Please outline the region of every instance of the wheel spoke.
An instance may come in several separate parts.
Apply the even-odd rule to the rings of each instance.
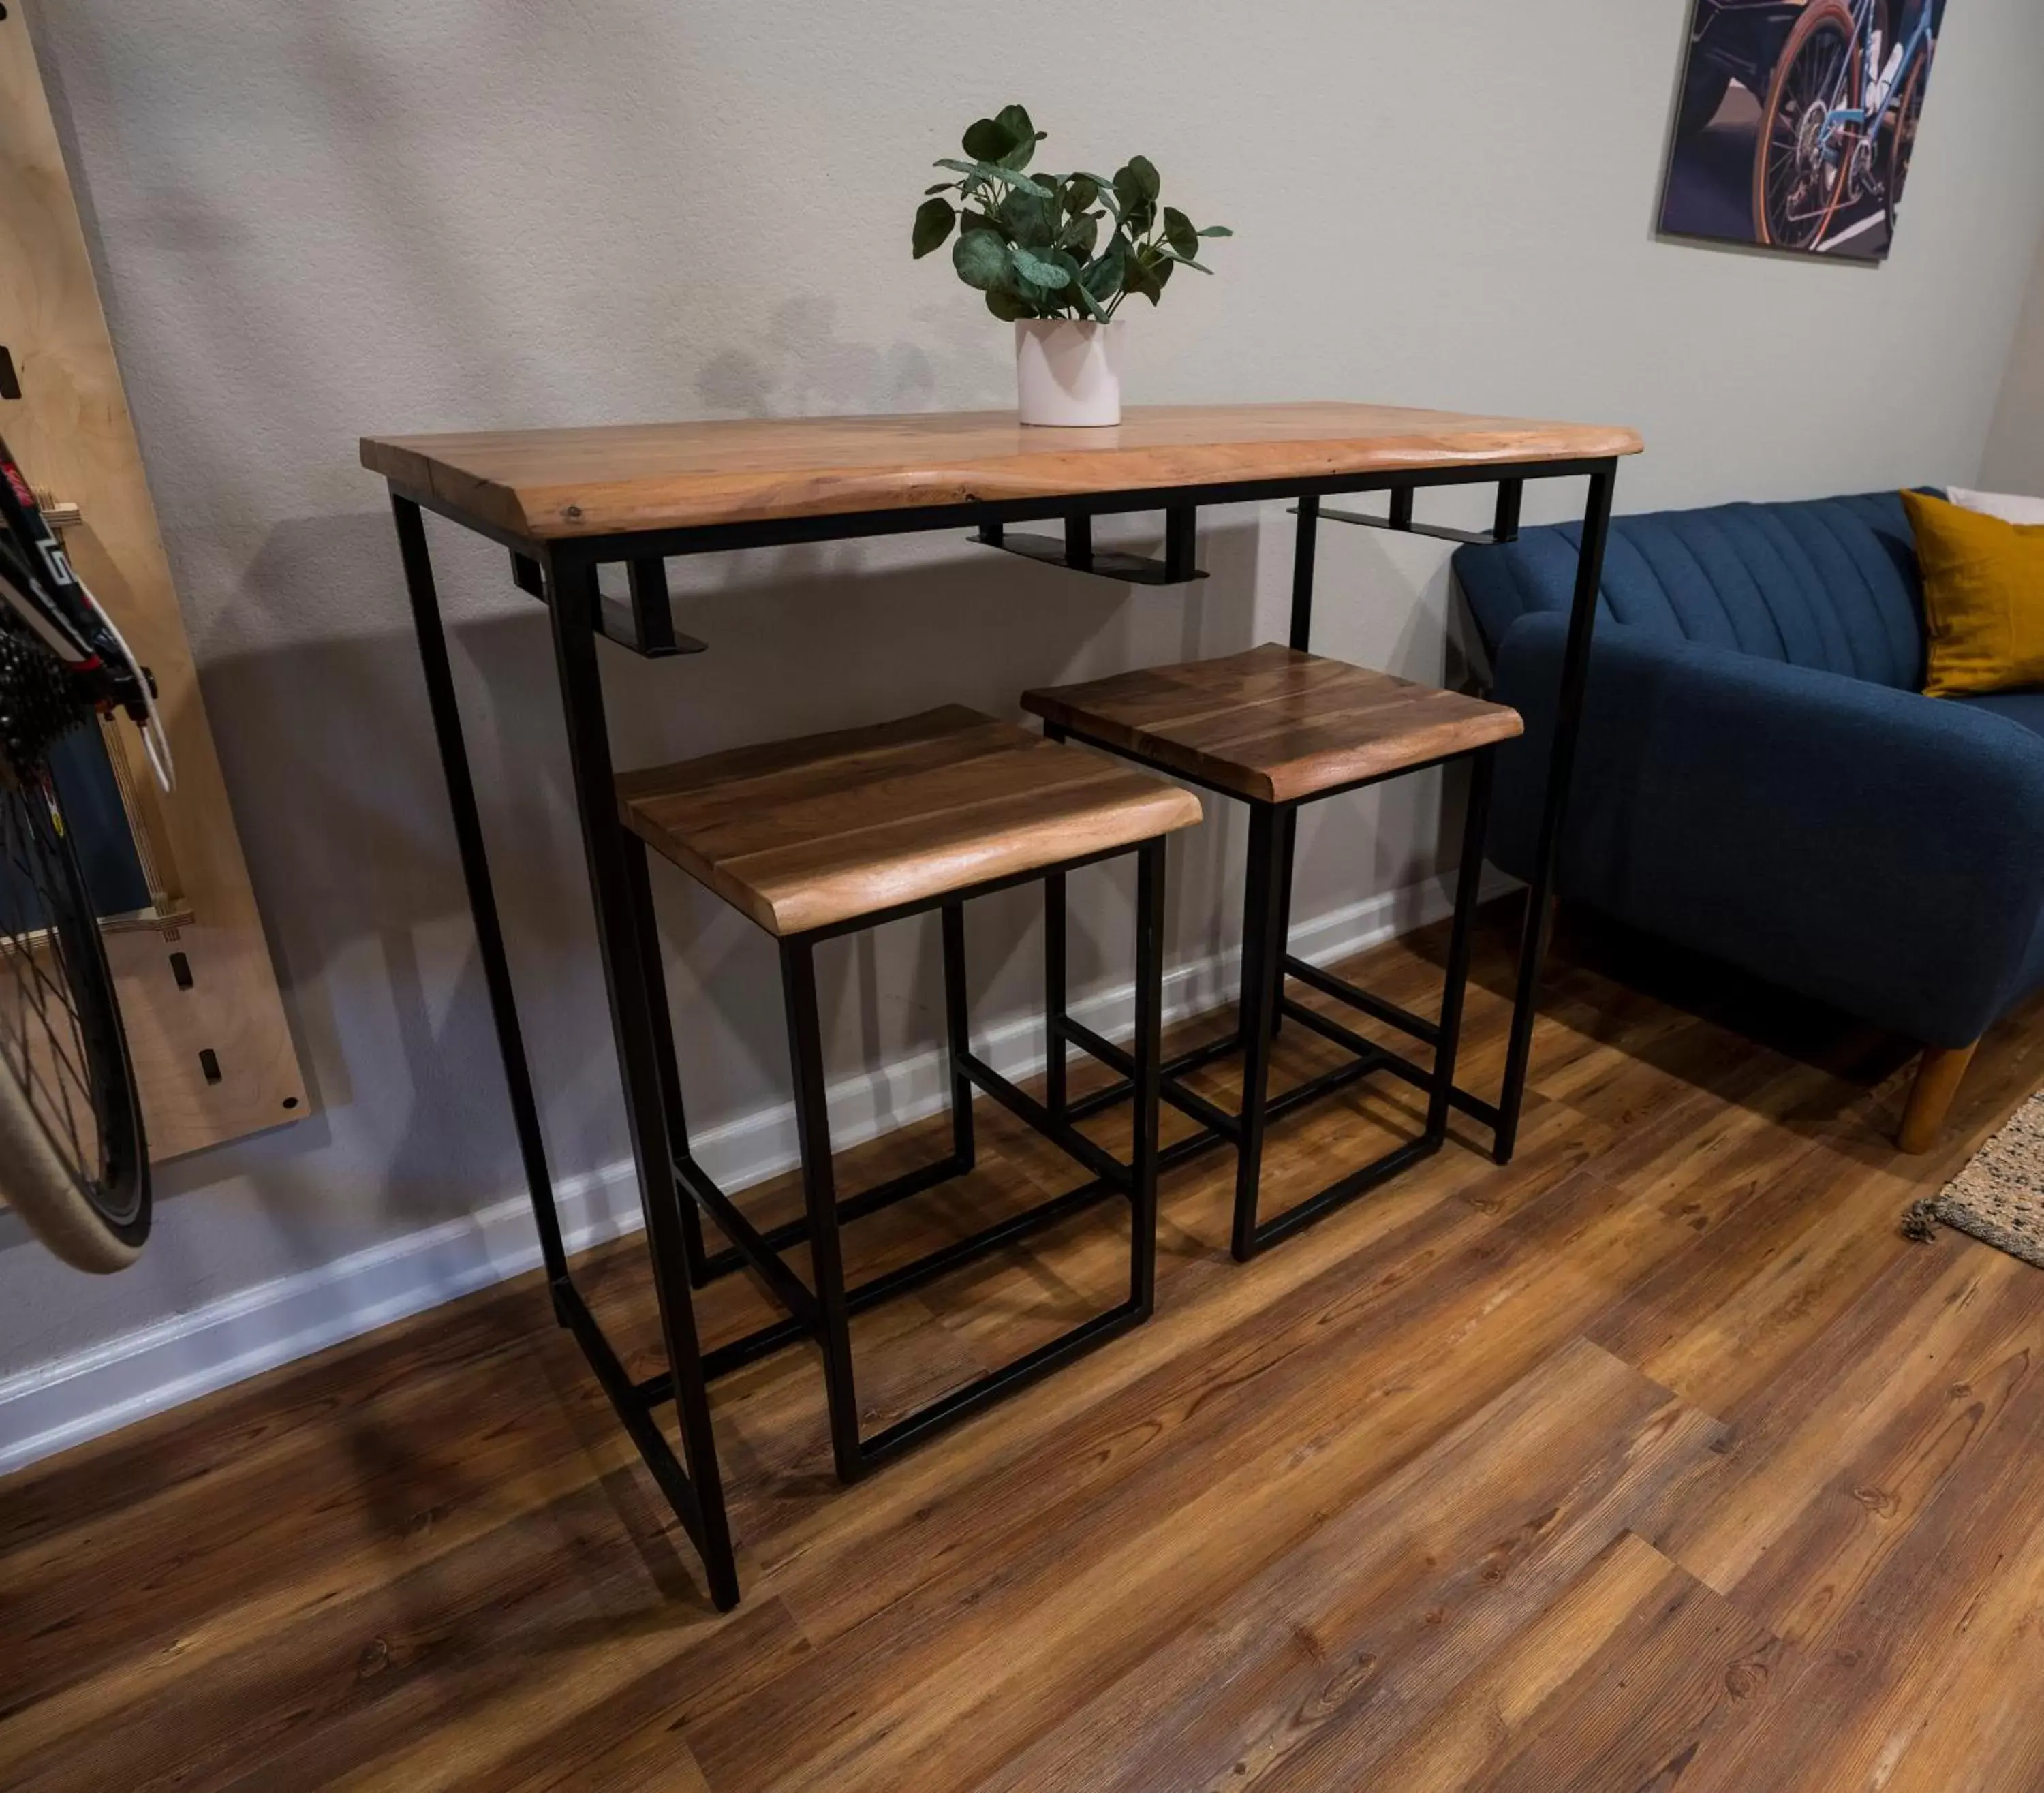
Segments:
[[[44,1132],[81,1189],[98,1188],[106,1170],[98,1122],[99,1089],[86,1029],[73,993],[75,972],[60,919],[73,912],[61,851],[49,830],[43,797],[30,782],[1,795],[0,866],[6,890],[5,924],[0,924],[0,945],[14,984],[10,1036],[0,1042],[0,1058]]]

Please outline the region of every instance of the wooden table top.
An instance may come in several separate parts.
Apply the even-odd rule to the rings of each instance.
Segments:
[[[658,424],[363,439],[363,465],[469,521],[527,539],[548,539],[886,510],[1269,480],[1279,481],[1549,460],[1597,459],[1639,452],[1642,439],[1631,429],[1332,401],[1274,405],[1131,408],[1114,428],[1025,427],[1007,412]]]

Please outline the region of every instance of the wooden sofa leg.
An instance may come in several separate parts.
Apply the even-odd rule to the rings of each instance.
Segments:
[[[1929,1151],[1935,1143],[1958,1087],[1976,1049],[1977,1042],[1960,1048],[1924,1048],[1896,1141],[1901,1152],[1915,1154]]]

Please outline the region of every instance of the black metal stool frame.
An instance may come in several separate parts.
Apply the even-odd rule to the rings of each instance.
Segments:
[[[788,1316],[702,1355],[704,1379],[712,1380],[807,1336],[822,1350],[834,1466],[848,1484],[937,1430],[974,1414],[1149,1318],[1154,1309],[1166,836],[1092,854],[778,939],[805,1201],[804,1218],[761,1231],[690,1154],[651,901],[647,847],[636,835],[625,836],[640,976],[656,1021],[654,1048],[675,1179],[682,1194],[690,1280],[697,1288],[749,1267]],[[1123,1060],[1135,1104],[1131,1161],[1120,1161],[970,1051],[965,970],[964,904],[973,898],[1038,881],[1062,890],[1068,873],[1132,853],[1138,861],[1135,1037]],[[851,1316],[1072,1217],[1118,1194],[1130,1205],[1130,1290],[1125,1300],[867,1437],[862,1438],[849,1330]],[[841,1202],[836,1190],[813,959],[820,942],[934,910],[940,911],[953,1146],[948,1154]],[[843,1262],[841,1227],[969,1172],[977,1161],[972,1102],[976,1085],[1093,1173],[1090,1181],[863,1283],[847,1287]],[[802,1242],[810,1246],[813,1288],[789,1269],[782,1251]],[[699,1217],[705,1215],[732,1243],[715,1256],[706,1251]]]
[[[1200,1123],[1201,1131],[1173,1142],[1165,1161],[1171,1164],[1223,1140],[1235,1147],[1238,1166],[1230,1246],[1236,1261],[1245,1261],[1438,1151],[1446,1141],[1448,1113],[1459,1093],[1454,1082],[1470,948],[1470,926],[1478,897],[1496,744],[1461,751],[1283,803],[1265,803],[1078,728],[1046,723],[1047,738],[1076,740],[1247,804],[1251,816],[1236,1030],[1161,1065],[1160,1098]],[[1462,758],[1473,762],[1441,1012],[1435,1023],[1359,989],[1289,953],[1289,904],[1298,811],[1307,805]],[[1260,1177],[1265,1132],[1270,1119],[1381,1070],[1425,1089],[1430,1099],[1422,1133],[1266,1221],[1259,1218]],[[1046,1008],[1051,1048],[1047,1077],[1047,1105],[1069,1123],[1128,1098],[1134,1089],[1129,1054],[1070,1017],[1066,985],[1066,914],[1061,879],[1052,882],[1047,902]],[[1349,1061],[1273,1098],[1267,1089],[1272,1042],[1287,1016],[1348,1051]],[[1288,997],[1284,988],[1289,975],[1433,1046],[1434,1063],[1427,1069]],[[1244,1058],[1241,1108],[1232,1115],[1181,1083],[1185,1073],[1239,1053]],[[1121,1073],[1120,1079],[1074,1102],[1067,1096],[1066,1046],[1074,1046]]]

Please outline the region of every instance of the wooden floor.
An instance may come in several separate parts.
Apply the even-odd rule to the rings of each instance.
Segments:
[[[1912,1244],[1896,1223],[2044,1073],[2044,1006],[1993,1034],[1969,1078],[1946,1149],[1906,1164],[1885,1143],[1904,1086],[1897,1045],[1567,929],[1541,1027],[1522,1153],[1503,1171],[1464,1145],[1244,1269],[1225,1256],[1227,1164],[1208,1158],[1170,1177],[1155,1322],[851,1490],[831,1480],[816,1361],[795,1350],[720,1387],[717,1411],[747,1598],[728,1618],[707,1609],[697,1566],[532,1278],[425,1316],[0,1483],[0,1785],[10,1789],[1335,1789],[2025,1790],[2044,1781],[2044,1274],[1953,1234]],[[860,1338],[869,1426],[1045,1336],[1112,1290],[1122,1247],[1105,1209],[1018,1256],[870,1317]],[[859,1227],[868,1266],[1051,1186],[1064,1167],[981,1104],[984,1164],[969,1186]],[[1409,1091],[1337,1101],[1279,1126],[1267,1184],[1281,1203],[1419,1122]],[[585,1266],[599,1309],[651,1369],[651,1315],[635,1240]],[[1481,950],[1468,1069],[1481,1087],[1498,1073],[1508,960],[1497,935]],[[1429,935],[1374,954],[1363,969],[1389,995],[1428,1000],[1440,942]],[[847,1190],[941,1146],[929,1129],[847,1157]],[[760,1311],[735,1279],[709,1304],[718,1334]],[[1296,1027],[1283,1036],[1288,1074],[1321,1062]]]

